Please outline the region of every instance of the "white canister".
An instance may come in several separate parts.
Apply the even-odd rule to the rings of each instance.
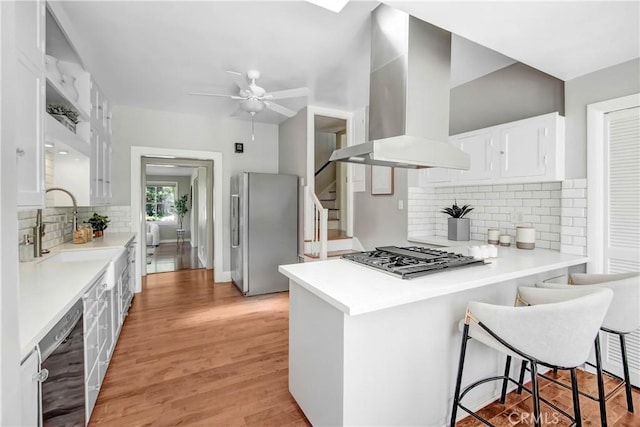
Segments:
[[[493,245],[497,245],[499,243],[500,229],[496,228],[489,228],[488,231],[488,243]]]
[[[536,232],[534,227],[526,226],[518,226],[516,229],[516,247],[520,249],[535,249],[535,234]]]
[[[499,236],[499,242],[500,246],[510,246],[511,242],[511,236],[507,234],[503,234]]]

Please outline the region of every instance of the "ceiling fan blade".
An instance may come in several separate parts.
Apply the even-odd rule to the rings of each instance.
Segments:
[[[244,91],[251,92],[250,86],[248,81],[246,79],[242,73],[240,73],[232,71],[227,71],[227,72],[239,88]]]
[[[189,95],[202,96],[222,97],[228,98],[235,99],[234,96],[236,95],[215,94],[211,93],[194,92],[191,92],[187,94]]]
[[[297,113],[294,111],[275,103],[264,101],[266,107],[280,114],[284,115],[288,117],[294,117]]]
[[[277,99],[290,98],[297,97],[308,96],[310,90],[306,87],[302,87],[298,88],[278,91],[270,92],[266,94],[265,99]]]

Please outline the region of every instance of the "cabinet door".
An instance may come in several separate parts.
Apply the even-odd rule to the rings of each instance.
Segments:
[[[35,427],[39,425],[40,382],[38,378],[39,368],[39,361],[38,352],[34,350],[23,362],[20,367],[21,395],[22,397],[21,401],[22,425],[24,426]]]
[[[470,168],[467,170],[453,172],[458,175],[458,181],[471,181],[488,180],[493,177],[494,132],[492,128],[477,132],[452,137],[453,143],[463,151],[470,155]]]
[[[45,4],[44,0],[26,0],[15,2],[16,34],[16,48],[21,54],[36,66],[44,67],[45,41]]]
[[[45,78],[42,70],[35,66],[22,55],[18,53],[17,66],[16,130],[18,206],[40,206],[44,205],[45,186],[44,163],[44,120],[44,104]]]
[[[105,156],[104,160],[105,180],[105,203],[111,203],[112,197],[113,196],[112,189],[112,164],[113,148],[112,143],[108,135],[105,139]]]
[[[513,177],[535,177],[544,176],[546,172],[546,163],[547,143],[551,133],[548,128],[546,117],[524,121],[501,127],[500,136],[501,176],[506,178]]]
[[[425,168],[418,170],[418,181],[420,187],[425,187],[430,185],[428,184],[439,183],[443,183],[450,182],[454,179],[454,175],[452,170],[444,168]]]

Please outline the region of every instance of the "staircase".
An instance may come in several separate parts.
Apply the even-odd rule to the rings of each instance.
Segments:
[[[332,189],[331,186],[321,193],[321,200],[307,187],[305,187],[305,198],[310,201],[309,220],[311,221],[305,224],[305,230],[309,227],[305,235],[303,261],[307,262],[330,258],[337,258],[346,253],[364,250],[358,239],[347,235],[345,231],[339,229],[339,210],[337,206],[335,187],[335,182]],[[326,252],[326,256],[322,254]]]
[[[319,199],[323,207],[328,210],[328,230],[338,230],[340,227],[340,210],[338,206],[338,202],[336,199],[335,180],[333,184],[319,195]]]

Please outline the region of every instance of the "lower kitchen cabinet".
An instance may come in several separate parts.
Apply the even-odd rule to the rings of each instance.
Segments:
[[[39,367],[40,365],[39,354],[36,348],[22,362],[20,368],[21,396],[21,425],[27,427],[35,427],[39,425],[40,380],[39,377],[40,372]]]

